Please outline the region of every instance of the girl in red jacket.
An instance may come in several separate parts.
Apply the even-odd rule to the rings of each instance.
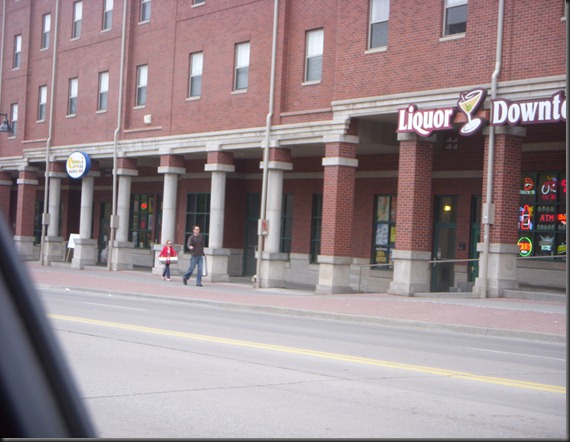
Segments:
[[[172,241],[168,240],[159,255],[159,257],[163,257],[166,258],[165,265],[162,275],[162,279],[165,280],[170,281],[170,266],[171,258],[177,257],[177,253],[172,246]]]

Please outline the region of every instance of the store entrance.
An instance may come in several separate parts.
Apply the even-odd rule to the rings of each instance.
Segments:
[[[256,272],[257,263],[255,255],[258,243],[257,227],[260,214],[260,208],[261,199],[260,194],[246,194],[246,206],[245,223],[244,246],[242,276],[253,276]]]
[[[435,204],[434,231],[434,242],[432,252],[432,260],[444,260],[455,259],[456,239],[456,226],[457,196],[436,196]],[[449,292],[450,287],[454,286],[454,267],[455,263],[437,263],[431,267],[431,277],[430,292]]]
[[[110,202],[102,202],[100,206],[100,219],[99,226],[98,245],[97,262],[100,264],[107,264],[107,248],[109,240],[110,230],[111,204]]]
[[[479,257],[479,253],[477,247],[480,237],[481,224],[480,226],[481,214],[482,200],[481,196],[477,195],[472,197],[471,208],[471,237],[469,253],[469,259],[476,259]],[[479,266],[479,262],[475,260],[469,262],[468,282],[474,282],[478,276]]]

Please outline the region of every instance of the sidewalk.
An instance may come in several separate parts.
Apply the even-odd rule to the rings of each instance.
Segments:
[[[67,288],[71,291],[85,291],[128,294],[134,296],[161,296],[180,301],[214,303],[224,307],[256,309],[270,312],[379,323],[386,325],[442,329],[460,332],[487,335],[516,337],[554,342],[567,342],[567,302],[561,302],[503,298],[453,298],[405,297],[382,294],[362,294],[323,295],[303,290],[263,288],[255,289],[251,283],[245,284],[243,278],[239,278],[240,282],[214,283],[204,281],[204,287],[196,287],[194,274],[185,287],[180,276],[174,276],[171,282],[163,281],[160,276],[154,275],[148,270],[109,271],[104,267],[90,267],[83,270],[72,269],[70,264],[43,266],[36,262],[26,262],[26,269],[37,288]]]

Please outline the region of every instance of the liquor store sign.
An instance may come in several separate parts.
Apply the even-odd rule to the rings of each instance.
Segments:
[[[428,109],[419,109],[415,104],[411,104],[405,108],[398,109],[398,133],[413,132],[424,137],[428,137],[435,131],[448,130],[453,128],[454,124],[460,124],[459,134],[468,136],[476,133],[487,124],[494,126],[510,125],[515,126],[566,121],[566,98],[563,90],[553,94],[550,98],[513,101],[502,99],[496,99],[490,100],[490,109],[482,109],[487,95],[486,89],[476,88],[465,93],[461,93],[455,107]]]

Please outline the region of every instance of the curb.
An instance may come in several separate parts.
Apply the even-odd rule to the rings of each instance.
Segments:
[[[245,304],[203,299],[184,298],[161,295],[145,294],[122,291],[115,291],[78,287],[65,287],[42,284],[36,284],[37,289],[64,290],[71,290],[82,292],[135,297],[153,299],[166,299],[171,301],[210,305],[215,305],[222,308],[241,310],[259,311],[269,313],[294,315],[294,316],[357,322],[383,325],[393,327],[404,327],[433,330],[444,330],[459,333],[487,336],[516,338],[546,342],[563,343],[567,341],[566,337],[547,333],[533,332],[495,328],[417,321],[402,319],[387,318],[339,313],[331,313],[312,310],[297,309],[293,308]]]

